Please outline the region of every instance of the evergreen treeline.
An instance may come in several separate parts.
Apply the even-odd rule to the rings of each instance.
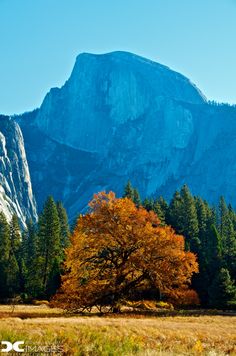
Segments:
[[[64,248],[68,245],[70,232],[68,222],[67,214],[61,203],[55,203],[52,197],[48,197],[36,226],[31,220],[27,224],[27,230],[21,232],[17,216],[13,215],[11,222],[8,223],[3,213],[0,213],[0,299],[2,300],[20,295],[26,300],[33,298],[48,298],[54,294],[60,285],[60,276],[62,272],[62,263],[64,259]]]
[[[141,199],[138,191],[128,182],[124,191],[124,197],[129,197],[138,206],[143,205],[148,211],[153,210],[158,216],[162,225],[171,225],[177,233],[185,236],[185,245],[186,251],[194,252],[198,259],[200,273],[194,275],[192,282],[192,288],[196,290],[203,306],[221,308],[232,308],[236,306],[236,213],[231,205],[227,206],[223,196],[217,207],[212,207],[204,200],[199,197],[192,196],[187,186],[185,184],[180,191],[175,192],[169,204],[163,197]],[[54,295],[60,284],[60,277],[63,273],[62,266],[64,259],[64,252],[69,243],[70,231],[66,212],[61,203],[55,203],[52,197],[48,197],[37,224],[29,220],[26,231],[21,232],[17,217],[14,214],[10,223],[8,223],[3,213],[0,212],[0,301],[20,294],[26,301],[35,298],[49,298]]]
[[[197,291],[203,306],[221,308],[231,308],[236,306],[236,289],[235,285],[236,277],[236,213],[230,204],[227,206],[223,197],[221,197],[218,207],[212,207],[204,200],[199,197],[193,197],[185,184],[181,190],[175,192],[169,204],[161,196],[156,199],[146,197],[142,203],[137,190],[128,182],[124,191],[124,196],[132,199],[137,206],[141,204],[148,210],[153,210],[158,216],[162,224],[171,225],[177,233],[183,235],[185,239],[186,250],[193,252],[197,255],[200,273],[195,275],[192,282],[192,287]]]

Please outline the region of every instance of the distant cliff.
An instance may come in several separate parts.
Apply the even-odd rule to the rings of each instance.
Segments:
[[[215,105],[209,104],[203,94],[189,79],[167,67],[130,53],[122,52],[115,52],[103,55],[82,54],[78,56],[71,76],[62,88],[53,88],[46,96],[40,108],[32,113],[25,114],[17,118],[23,132],[35,196],[40,208],[47,195],[52,194],[58,200],[63,200],[71,218],[84,208],[94,192],[111,189],[121,194],[125,183],[130,179],[139,190],[142,196],[161,194],[168,198],[182,184],[187,183],[194,194],[198,194],[212,202],[216,202],[222,194],[236,206],[236,163],[234,157],[236,150],[236,109],[227,105]]]
[[[33,196],[29,170],[24,147],[24,143],[21,131],[17,123],[5,116],[0,116],[0,211],[3,211],[9,221],[13,213],[17,214],[18,217],[23,226],[29,217],[36,221],[37,217],[36,204]]]

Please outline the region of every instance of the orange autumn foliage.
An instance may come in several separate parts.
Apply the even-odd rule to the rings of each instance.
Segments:
[[[170,291],[166,294],[166,298],[168,301],[170,303],[176,307],[195,306],[200,305],[200,301],[198,295],[195,290],[189,289],[172,289],[174,290]]]
[[[96,194],[90,204],[90,212],[79,218],[71,239],[71,245],[66,251],[65,274],[62,281],[62,286],[54,300],[59,305],[66,308],[79,310],[94,306],[109,305],[115,309],[121,300],[131,298],[137,288],[156,288],[165,294],[175,289],[187,289],[194,272],[198,272],[198,266],[195,255],[184,250],[184,238],[176,234],[171,227],[160,225],[160,221],[154,212],[148,212],[143,207],[137,208],[129,198],[116,198],[113,192]]]

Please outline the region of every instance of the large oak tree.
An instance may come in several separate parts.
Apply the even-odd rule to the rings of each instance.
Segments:
[[[146,289],[155,288],[161,292],[167,294],[179,289],[186,290],[191,280],[192,274],[199,271],[195,255],[190,252],[186,252],[184,248],[184,238],[176,234],[171,227],[161,225],[157,216],[153,211],[149,212],[142,207],[138,208],[129,198],[116,198],[113,192],[107,194],[103,192],[96,195],[90,203],[90,212],[79,218],[71,239],[71,244],[66,251],[65,273],[62,286],[55,298],[56,303],[68,309],[80,310],[96,306],[109,305],[114,311],[118,309],[119,304],[123,299],[131,299],[137,289]]]

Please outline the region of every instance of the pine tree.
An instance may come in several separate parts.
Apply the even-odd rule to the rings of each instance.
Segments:
[[[32,265],[32,264],[37,257],[39,245],[39,240],[37,235],[36,228],[31,218],[27,223],[27,230],[25,234],[24,233],[25,251],[25,255],[26,263],[28,266]]]
[[[153,211],[156,213],[162,224],[166,223],[165,222],[165,216],[164,212],[163,212],[160,204],[159,203],[158,198],[154,203]]]
[[[233,279],[236,280],[236,231],[234,230],[232,220],[231,222],[230,217],[227,223],[227,234],[222,242],[223,246],[223,252],[224,256],[223,261],[224,259],[224,264],[229,271]]]
[[[10,227],[6,219],[5,215],[1,212],[0,213],[0,263],[3,263],[8,260],[10,251]]]
[[[148,210],[149,210],[149,205],[150,207],[149,200],[150,199],[146,198],[144,199],[142,204],[145,209]]]
[[[8,291],[9,296],[12,296],[20,292],[20,271],[19,264],[20,256],[19,256],[21,241],[21,235],[20,228],[18,220],[18,217],[14,214],[12,217],[10,224],[10,249],[9,258],[7,262],[7,267],[6,271],[7,275],[6,284]]]
[[[199,231],[198,234],[199,239],[201,242],[201,254],[203,254],[204,255],[206,251],[207,239],[207,227],[208,213],[207,209],[208,207],[201,198],[196,197],[194,200],[195,200],[196,212],[197,212],[198,226]]]
[[[184,185],[181,190],[180,194],[183,202],[182,207],[182,212],[181,216],[183,220],[183,224],[182,229],[180,232],[185,236],[186,240],[186,242],[189,242],[190,250],[193,252],[198,254],[200,250],[200,247],[201,243],[198,236],[199,232],[197,213],[195,205],[194,200],[187,186],[185,185]]]
[[[236,214],[231,204],[229,204],[228,207],[228,212],[230,217],[230,221],[231,220],[233,224],[234,230],[236,230]]]
[[[166,221],[168,220],[169,212],[169,207],[167,203],[163,197],[161,196],[154,201],[153,210],[156,213],[160,220],[162,225],[166,225]]]
[[[140,207],[142,204],[142,203],[139,192],[138,191],[135,187],[133,190],[133,201],[136,206],[136,207]]]
[[[209,289],[209,300],[210,306],[220,308],[225,308],[230,307],[231,304],[235,304],[236,302],[236,288],[231,278],[228,270],[224,268],[221,268],[219,272],[214,279]]]
[[[47,295],[51,296],[55,294],[58,289],[59,289],[61,281],[61,270],[59,261],[56,259],[55,258],[52,267],[50,271],[49,278],[50,283],[48,283],[46,293],[47,291]]]
[[[60,225],[60,242],[61,250],[62,250],[67,247],[69,243],[70,231],[68,220],[68,217],[66,211],[61,202],[57,202],[57,209]]]
[[[221,236],[223,253],[223,259],[225,267],[228,269],[232,277],[236,280],[236,232],[234,228],[234,217],[232,207],[228,208],[223,197],[221,196],[219,206],[219,227]]]
[[[49,197],[46,202],[42,213],[39,219],[39,249],[40,257],[39,261],[42,267],[42,280],[43,292],[46,296],[50,296],[47,292],[51,287],[50,285],[55,278],[52,274],[52,269],[56,270],[55,268],[55,264],[61,265],[62,259],[62,255],[60,247],[60,223],[57,208],[55,203],[52,197]]]
[[[10,253],[10,228],[5,216],[1,211],[0,214],[0,297],[6,297],[8,292],[6,283],[7,281],[7,264],[9,259]]]
[[[17,215],[15,213],[12,217],[10,224],[10,234],[11,250],[11,254],[12,252],[15,256],[17,258],[19,254],[19,251],[21,243],[21,232]]]
[[[154,202],[153,198],[147,199],[149,198],[145,198],[143,202],[143,207],[148,211],[154,210]]]
[[[198,236],[201,243],[201,247],[198,252],[199,274],[194,276],[193,281],[193,288],[197,291],[201,301],[203,305],[208,305],[208,291],[210,280],[209,266],[207,258],[207,251],[208,249],[207,244],[209,243],[208,238],[209,233],[211,233],[210,226],[208,230],[208,228],[210,209],[207,203],[198,197],[194,198],[197,214],[199,231]]]
[[[41,253],[39,243],[39,238],[37,232],[36,227],[31,219],[27,223],[27,229],[23,236],[23,241],[22,245],[23,252],[23,256],[22,273],[22,277],[24,281],[24,291],[29,297],[38,298],[42,296],[43,294],[42,271],[43,259],[40,255]]]
[[[20,271],[18,262],[14,254],[10,253],[9,258],[7,263],[6,272],[6,283],[8,294],[8,296],[12,297],[16,295],[20,290]]]
[[[134,193],[133,188],[130,181],[128,181],[124,189],[124,192],[123,197],[126,197],[132,200],[133,202],[134,197]]]
[[[179,192],[177,191],[176,191],[173,196],[172,200],[171,200],[169,208],[169,212],[167,222],[167,224],[172,226],[179,234],[182,229],[183,229],[183,223],[184,217],[182,216],[183,212],[183,208],[182,210],[183,204],[182,197],[181,197]]]
[[[24,291],[27,295],[28,297],[35,298],[44,298],[46,295],[45,288],[43,284],[42,273],[42,268],[44,261],[43,257],[38,257],[33,260],[33,261],[31,266],[26,268],[25,287]]]
[[[201,256],[204,256],[199,259],[199,267],[200,273],[195,279],[195,283],[194,287],[195,287],[201,299],[202,305],[209,306],[209,287],[214,279],[215,279],[218,272],[222,266],[222,247],[220,234],[217,230],[215,225],[211,225],[207,230],[206,244],[203,251],[203,246],[201,249]]]
[[[167,220],[167,219],[169,212],[169,208],[168,204],[165,199],[161,196],[160,196],[158,200],[158,202],[160,206],[163,216],[163,222],[166,222]]]
[[[26,287],[28,272],[25,261],[21,256],[20,259],[18,263],[19,267],[19,289],[23,297],[26,298],[29,296],[26,293]]]
[[[206,260],[208,269],[208,273],[211,279],[212,279],[221,266],[222,262],[222,246],[220,234],[218,232],[215,225],[212,225],[210,230],[208,234],[208,236],[206,248]]]
[[[209,265],[214,257],[215,256],[217,260],[221,259],[222,255],[222,240],[217,225],[217,212],[215,207],[211,208],[206,202],[204,202],[206,209],[207,216],[206,217],[206,227],[205,238],[201,237],[201,241],[202,245],[201,247],[202,253],[205,257],[208,270],[212,268]],[[212,273],[210,273],[211,275],[212,277]]]
[[[224,199],[225,198],[221,196],[220,198],[218,210],[219,214],[218,218],[219,222],[219,229],[222,241],[223,243],[226,236],[228,231],[227,232],[228,219],[229,215],[228,214],[228,209],[226,203]]]

